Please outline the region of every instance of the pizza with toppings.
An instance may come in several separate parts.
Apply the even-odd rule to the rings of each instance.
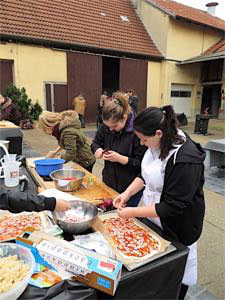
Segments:
[[[22,214],[14,215],[8,214],[10,215],[4,215],[4,216],[0,218],[0,242],[8,240],[14,239],[25,230],[25,228],[29,227],[33,227],[33,228],[38,230],[41,229],[42,225],[42,221],[40,216],[39,213],[31,213],[27,214]]]
[[[146,257],[144,258],[150,257],[158,253],[160,249],[160,243],[159,239],[154,236],[144,228],[140,226],[132,219],[123,219],[119,217],[111,217],[102,221],[106,228],[114,244],[121,254],[126,257],[133,258],[141,258]]]

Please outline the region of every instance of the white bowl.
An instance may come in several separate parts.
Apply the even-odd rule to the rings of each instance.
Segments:
[[[16,255],[18,260],[22,260],[29,266],[29,270],[27,274],[22,281],[19,282],[9,290],[5,292],[0,294],[0,299],[3,300],[15,300],[19,298],[19,297],[23,292],[27,286],[30,279],[33,273],[35,265],[35,260],[32,253],[31,254],[31,250],[23,246],[13,243],[1,243],[0,246],[0,258],[9,256]]]

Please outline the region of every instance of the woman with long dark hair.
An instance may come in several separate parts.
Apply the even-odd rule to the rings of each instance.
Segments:
[[[148,108],[138,115],[134,121],[134,129],[142,144],[149,148],[146,152],[142,161],[142,169],[140,177],[136,177],[129,187],[121,194],[114,199],[113,203],[118,209],[119,216],[124,218],[135,217],[146,217],[163,229],[164,232],[172,239],[180,242],[189,247],[190,249],[180,292],[179,299],[183,299],[187,291],[189,285],[196,283],[197,277],[197,255],[196,242],[201,235],[205,208],[203,191],[204,177],[204,167],[203,162],[205,158],[205,153],[200,145],[191,140],[189,136],[179,129],[177,120],[173,107],[168,105],[161,108],[153,107]],[[135,208],[124,207],[129,198],[144,187],[145,187],[142,199],[139,206]]]

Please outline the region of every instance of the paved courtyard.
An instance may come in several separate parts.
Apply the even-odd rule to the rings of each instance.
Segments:
[[[218,178],[218,169],[214,167],[206,171],[205,175],[206,179],[205,188],[204,188],[206,203],[206,212],[203,231],[202,235],[198,243],[198,284],[190,288],[185,299],[207,300],[214,299],[225,300],[225,220],[224,216],[225,208],[225,196],[224,177]],[[57,147],[57,143],[54,137],[46,135],[38,129],[34,129],[32,130],[24,130],[24,154],[28,157],[44,156],[48,151]],[[208,141],[208,140],[225,138],[224,131],[224,121],[210,120],[208,132],[207,136],[194,134],[194,122],[189,121],[189,125],[182,129],[189,133],[192,138],[200,143],[204,146]],[[90,141],[91,141],[97,127],[93,124],[89,124],[84,130]],[[104,161],[100,160],[96,162],[93,172],[96,176],[101,177],[103,162]]]

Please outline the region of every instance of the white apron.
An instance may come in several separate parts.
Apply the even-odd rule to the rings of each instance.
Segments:
[[[159,156],[159,149],[148,149],[145,154],[143,159],[141,168],[142,170],[142,176],[145,181],[145,188],[143,194],[142,200],[140,202],[139,206],[150,206],[160,202],[161,193],[163,188],[165,169],[168,160],[174,152],[176,152],[174,156],[174,163],[175,161],[177,152],[182,145],[179,145],[176,149],[172,149],[169,153],[168,157],[162,161],[158,158]],[[182,282],[183,284],[188,285],[192,285],[196,283],[197,279],[197,242],[189,246],[189,253]],[[151,221],[163,229],[159,217],[155,218],[149,218]]]

